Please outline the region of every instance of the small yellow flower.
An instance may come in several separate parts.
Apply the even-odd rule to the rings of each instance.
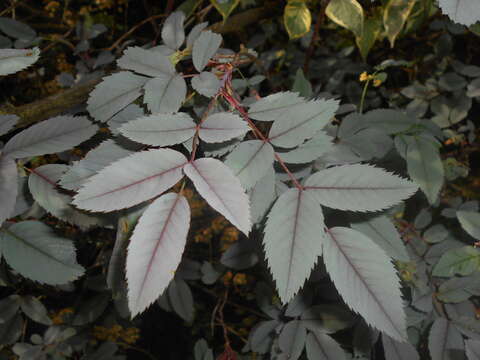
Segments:
[[[247,280],[246,275],[242,273],[239,273],[235,275],[233,279],[234,284],[238,286],[246,285],[247,284]]]
[[[367,72],[364,72],[360,74],[359,81],[362,82],[369,80],[369,74],[368,76]]]
[[[382,83],[383,82],[379,79],[375,79],[373,82],[373,86],[375,87],[379,87]]]

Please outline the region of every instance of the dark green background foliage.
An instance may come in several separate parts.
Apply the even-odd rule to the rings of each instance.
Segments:
[[[480,360],[480,212],[480,146],[478,132],[480,109],[480,7],[476,0],[291,0],[285,1],[251,0],[94,0],[11,0],[0,5],[0,359],[293,359]]]

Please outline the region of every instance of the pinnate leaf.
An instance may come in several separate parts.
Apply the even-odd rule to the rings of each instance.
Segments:
[[[274,204],[268,216],[265,229],[265,235],[263,240],[267,260],[277,287],[281,301],[286,304],[291,300],[303,285],[322,252],[321,239],[324,235],[323,213],[320,206],[309,194],[296,188],[292,188],[283,193]]]
[[[338,108],[339,101],[333,100],[326,100],[320,99],[311,101],[298,108],[294,107],[286,110],[281,114],[273,124],[270,130],[269,139],[273,145],[286,148],[294,147],[302,143],[303,141],[312,137],[330,121]]]
[[[201,73],[193,77],[191,83],[193,88],[199,93],[207,97],[213,97],[218,91],[221,85],[220,81],[213,73],[209,72],[201,72]]]
[[[411,182],[383,170],[370,165],[358,164],[346,165],[331,168],[317,172],[309,177],[305,183],[305,189],[312,194],[322,205],[341,210],[362,211],[377,211],[390,207],[411,196],[417,190],[417,186]]]
[[[17,49],[0,49],[0,76],[3,76],[13,74],[30,66],[36,62],[39,58],[40,52],[39,48],[35,48],[31,50]]]
[[[248,114],[250,118],[260,121],[274,121],[288,110],[292,111],[296,111],[303,106],[306,102],[305,98],[300,97],[298,93],[294,92],[279,92],[260,99],[250,106]]]
[[[400,290],[399,280],[393,266],[384,251],[366,236],[356,230],[340,227],[336,227],[329,230],[323,240],[323,258],[329,275],[346,304],[353,310],[362,315],[368,324],[380,330],[398,341],[403,342],[406,338],[406,325]]]
[[[184,12],[176,11],[169,15],[165,21],[162,28],[161,34],[163,42],[171,49],[178,49],[183,43],[185,39],[184,25],[185,17]]]
[[[210,158],[202,158],[186,164],[184,168],[185,173],[192,181],[200,195],[216,210],[241,231],[248,236],[251,226],[251,221],[249,200],[237,177],[235,177],[231,170],[219,160]]]
[[[333,139],[322,131],[318,131],[313,138],[305,142],[296,148],[288,152],[278,154],[284,162],[296,164],[299,163],[307,163],[315,160],[332,149],[333,143],[332,141]]]
[[[131,70],[143,75],[154,77],[164,75],[173,75],[175,71],[174,67],[169,58],[159,52],[151,50],[146,50],[139,47],[128,47],[125,51],[123,56],[119,59],[117,61],[118,66],[127,70]]]
[[[16,135],[8,141],[3,150],[3,155],[13,158],[20,158],[36,156],[60,152],[67,150],[85,141],[94,135],[98,131],[98,126],[94,125],[85,117],[58,116],[32,126]]]
[[[222,36],[208,30],[202,32],[194,42],[192,52],[192,58],[195,69],[200,72],[203,70],[210,60],[216,53],[219,48],[222,41]]]
[[[97,85],[91,93],[87,102],[87,109],[93,118],[103,122],[108,120],[113,116],[135,100],[141,95],[141,89],[148,79],[148,78],[136,75],[127,71],[123,71],[104,78],[101,83]]]
[[[143,311],[162,294],[169,284],[181,260],[185,245],[190,223],[190,209],[187,201],[182,195],[175,193],[168,193],[155,200],[145,211],[136,226],[130,241],[126,263],[126,275],[128,283],[128,296],[129,308],[133,316]]]
[[[250,129],[246,122],[239,116],[235,114],[226,112],[221,112],[208,116],[207,119],[200,125],[199,134],[200,138],[205,142],[214,143],[223,142],[245,134]]]
[[[156,114],[139,118],[129,122],[121,127],[119,130],[124,136],[134,141],[148,145],[159,146],[167,146],[181,143],[193,137],[195,133],[196,125],[192,118],[186,113],[177,113],[175,114]]]
[[[49,227],[42,223],[37,221],[24,221],[10,226],[7,231],[1,233],[0,238],[2,247],[3,255],[9,266],[23,276],[32,280],[51,285],[65,284],[76,279],[83,274],[84,270],[75,260],[75,249],[72,241],[57,236]]]
[[[251,188],[266,174],[273,164],[274,156],[274,151],[272,147],[269,143],[258,140],[249,140],[241,143],[226,157],[225,164],[231,169],[241,182],[243,187],[247,190]]]
[[[145,91],[144,100],[149,109],[152,113],[171,113],[179,110],[185,98],[187,91],[186,82],[180,74],[175,74],[171,75],[160,75],[148,81],[145,86]]]
[[[433,269],[433,276],[448,277],[458,274],[464,276],[469,275],[480,269],[480,250],[471,246],[465,246],[460,248],[455,248],[447,251],[443,254],[438,262]]]
[[[102,170],[94,176],[83,186],[75,197],[73,203],[81,209],[106,212],[130,207],[159,195],[170,188],[182,178],[182,167],[187,161],[184,155],[174,150],[168,149],[158,149],[139,152],[117,161]]]

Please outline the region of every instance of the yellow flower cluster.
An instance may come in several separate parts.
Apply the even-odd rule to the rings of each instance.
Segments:
[[[382,84],[382,80],[379,79],[374,76],[376,75],[369,74],[366,72],[362,72],[360,75],[359,80],[360,82],[371,81],[373,80],[373,86],[378,87]]]
[[[63,324],[68,316],[74,313],[74,312],[73,308],[68,307],[60,310],[50,315],[50,317],[54,325],[59,325]]]
[[[124,328],[120,325],[116,324],[111,327],[98,326],[94,326],[92,335],[96,339],[103,341],[107,341],[114,342],[118,344],[124,343],[129,344],[134,344],[139,338],[139,329],[134,327]]]

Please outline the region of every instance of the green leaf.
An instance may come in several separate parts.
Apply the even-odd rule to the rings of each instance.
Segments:
[[[312,20],[310,11],[307,6],[305,0],[289,0],[286,6],[285,6],[283,19],[285,27],[289,35],[290,39],[296,39],[302,37],[310,31],[311,23]]]
[[[387,216],[382,215],[363,222],[351,224],[351,228],[359,231],[367,236],[385,251],[387,255],[397,260],[405,262],[409,262],[410,258],[403,242],[397,230],[393,224],[388,218]]]
[[[233,11],[238,5],[240,2],[240,0],[210,0],[210,1],[221,15],[222,15],[224,21],[227,21],[226,20]]]
[[[381,30],[381,21],[376,18],[365,19],[362,35],[356,37],[356,43],[361,55],[365,61],[368,55],[368,54],[373,46],[379,35]]]
[[[168,295],[169,301],[175,312],[178,315],[187,322],[192,322],[194,319],[194,307],[193,296],[189,286],[186,282],[180,279],[174,279],[170,284],[168,288]]]
[[[283,303],[288,303],[303,285],[321,254],[321,239],[324,233],[323,214],[320,205],[308,194],[296,188],[292,188],[283,193],[274,204],[268,216],[265,229],[265,235],[263,241],[267,260],[278,289],[280,298]]]
[[[346,360],[346,355],[338,343],[329,336],[319,331],[309,332],[306,342],[306,348],[307,358],[310,360]]]
[[[24,221],[13,225],[6,230],[4,229],[0,236],[4,258],[12,269],[16,271],[23,276],[32,280],[51,285],[65,284],[78,278],[84,273],[84,269],[75,261],[75,249],[73,243],[69,240],[57,236],[49,227],[38,221]]]
[[[392,48],[394,47],[395,40],[403,28],[408,17],[412,10],[416,0],[389,0],[385,8],[383,16],[383,21],[386,33],[389,40]]]
[[[345,305],[339,303],[337,304],[326,304],[313,306],[302,313],[301,318],[304,324],[310,331],[314,332],[318,331],[323,333],[324,332],[329,334],[332,333],[349,328],[354,324],[357,318],[354,314],[346,309]]]
[[[437,318],[431,327],[428,342],[428,346],[432,360],[447,360],[454,359],[448,353],[454,349],[463,350],[464,346],[462,335],[450,321],[444,318]]]
[[[354,33],[357,37],[361,37],[363,33],[364,21],[364,16],[363,9],[361,5],[358,1],[354,0],[331,0],[326,8],[325,13],[332,21],[343,27],[348,29]]]
[[[450,277],[454,275],[460,275],[464,276],[469,275],[480,269],[480,250],[477,249],[471,246],[466,246],[459,248],[450,250],[444,253],[433,269],[433,276]]]
[[[476,274],[471,275],[473,276],[459,277],[454,277],[441,284],[439,288],[436,296],[440,301],[450,303],[459,303],[465,301],[474,295],[480,295],[480,280]]]
[[[457,217],[461,225],[466,232],[473,237],[478,240],[480,240],[480,215],[478,212],[470,211],[465,211],[461,210],[457,212]]]
[[[20,298],[20,305],[23,312],[31,319],[36,322],[46,325],[52,325],[52,321],[48,315],[47,308],[36,298],[32,296],[24,296]]]
[[[352,309],[362,315],[368,324],[384,332],[396,340],[402,342],[406,340],[406,324],[400,289],[399,279],[392,264],[384,251],[363,234],[353,229],[338,227],[327,230],[327,235],[322,239],[323,245],[323,258],[329,275],[346,304]]]
[[[4,221],[10,217],[14,211],[18,192],[18,181],[17,166],[14,160],[4,157],[0,156],[0,197],[1,201],[0,210],[0,227]]]
[[[434,204],[437,199],[444,182],[444,168],[440,156],[439,149],[428,139],[416,136],[414,137],[405,137],[407,144],[407,149],[406,156],[408,173],[412,179],[418,184],[426,196],[430,204]]]
[[[294,83],[292,89],[293,93],[294,92],[300,93],[298,94],[303,97],[308,98],[312,95],[312,87],[311,83],[307,80],[303,71],[300,67],[296,73]]]

